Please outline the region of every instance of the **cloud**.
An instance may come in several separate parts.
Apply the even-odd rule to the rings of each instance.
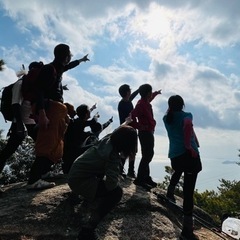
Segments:
[[[22,64],[28,65],[33,60],[48,62],[53,60],[53,49],[56,44],[63,42],[69,44],[74,55],[73,59],[77,59],[88,53],[91,61],[63,74],[63,81],[68,84],[70,91],[64,93],[65,100],[77,105],[83,101],[90,105],[97,102],[102,117],[107,119],[110,114],[118,119],[116,108],[119,98],[117,88],[124,83],[129,83],[134,91],[143,83],[148,82],[152,84],[154,90],[162,89],[163,94],[153,101],[153,105],[155,116],[159,124],[157,128],[157,134],[163,134],[161,119],[167,108],[167,100],[173,94],[179,94],[184,98],[186,105],[186,110],[194,113],[194,125],[204,131],[210,129],[239,132],[240,71],[237,66],[239,65],[239,51],[240,27],[239,1],[231,0],[231,2],[179,0],[165,1],[167,0],[151,1],[138,0],[132,1],[125,0],[119,1],[83,1],[73,0],[69,2],[60,0],[42,1],[28,1],[0,0],[0,7],[3,19],[11,23],[10,33],[0,39],[0,53],[7,63],[7,69],[0,76],[0,86],[15,79],[15,71],[19,70]],[[116,119],[112,127],[119,126]]]

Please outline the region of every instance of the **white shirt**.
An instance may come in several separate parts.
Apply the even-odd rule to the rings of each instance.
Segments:
[[[35,120],[31,118],[30,117],[30,116],[32,113],[31,103],[29,101],[25,101],[23,98],[21,90],[22,84],[22,80],[18,80],[14,85],[12,91],[12,104],[19,104],[21,107],[21,112],[22,120],[24,124],[35,124]],[[14,118],[13,122],[17,121]]]

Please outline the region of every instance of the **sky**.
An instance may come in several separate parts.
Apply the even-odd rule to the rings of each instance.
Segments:
[[[113,116],[114,122],[103,132],[102,136],[119,126],[117,107],[120,97],[118,93],[119,86],[123,84],[129,84],[132,90],[136,90],[140,85],[147,83],[151,84],[154,90],[162,89],[162,94],[157,96],[152,103],[155,118],[157,122],[155,134],[155,155],[151,166],[169,165],[168,152],[168,140],[162,119],[167,109],[167,101],[170,96],[177,94],[182,96],[185,102],[185,111],[193,113],[194,128],[200,143],[200,151],[203,167],[201,178],[206,189],[208,182],[222,178],[240,179],[236,169],[240,168],[235,162],[239,161],[240,135],[240,72],[239,64],[240,60],[240,1],[236,0],[187,0],[183,1],[175,0],[160,0],[156,1],[138,0],[104,1],[90,0],[71,0],[67,1],[59,0],[24,0],[20,1],[10,0],[0,0],[0,59],[4,59],[6,63],[4,71],[0,73],[0,88],[5,86],[17,80],[16,73],[21,69],[22,63],[27,68],[32,61],[42,61],[47,64],[53,60],[53,48],[60,43],[65,43],[69,45],[73,56],[72,60],[79,59],[88,54],[90,60],[63,74],[63,85],[67,84],[69,90],[64,92],[64,101],[72,104],[76,107],[83,103],[91,106],[96,103],[100,117],[99,121],[104,122]],[[0,128],[7,132],[9,125],[0,117]],[[233,170],[224,171],[230,164]],[[132,101],[135,106],[139,96]],[[142,156],[139,150],[138,157]]]

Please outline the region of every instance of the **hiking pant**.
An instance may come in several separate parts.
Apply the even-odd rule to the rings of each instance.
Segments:
[[[9,131],[9,137],[6,145],[2,150],[0,153],[0,171],[1,173],[7,161],[17,149],[19,145],[21,145],[26,136],[22,135],[24,134],[20,135],[17,133],[17,125],[16,123],[12,123],[10,128]],[[36,139],[36,132],[37,132],[35,124],[28,124],[24,125],[26,126],[28,134],[35,142]]]
[[[180,179],[183,172],[181,171],[174,171],[174,172],[171,177],[170,181],[170,185],[174,187],[175,188],[177,184],[178,184]]]
[[[49,100],[49,103],[45,111],[49,121],[48,127],[46,129],[40,128],[39,128],[35,145],[35,150],[37,158],[38,157],[45,157],[49,159],[54,163],[58,162],[62,159],[63,153],[64,139],[64,135],[67,127],[66,123],[67,113],[67,107],[63,104],[59,102],[55,101]]]
[[[128,157],[128,173],[134,173],[135,163],[135,157],[133,158],[134,157],[130,158]],[[127,159],[127,158],[123,157],[121,157],[120,170],[120,172],[124,174],[125,173],[124,170],[124,166]]]
[[[185,216],[192,216],[193,208],[194,205],[193,200],[193,196],[196,182],[198,173],[202,170],[202,167],[200,157],[196,158],[193,158],[187,150],[185,153],[177,157],[173,158],[171,158],[171,163],[172,167],[176,173],[179,173],[174,177],[178,177],[182,172],[184,173],[183,194],[183,212]]]
[[[139,134],[138,134],[140,142],[141,148],[142,157],[138,168],[137,179],[138,179],[143,182],[148,180],[150,177],[150,169],[149,165],[154,155],[154,136],[152,132],[146,131],[139,131]]]
[[[52,161],[45,157],[36,157],[35,161],[34,161],[30,171],[28,182],[28,184],[32,184],[42,178],[42,174],[43,175],[48,172],[51,171],[51,167],[54,163]]]

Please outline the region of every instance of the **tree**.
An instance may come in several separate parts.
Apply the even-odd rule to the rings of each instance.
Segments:
[[[14,154],[9,158],[2,172],[3,176],[1,180],[2,183],[5,184],[20,182],[25,181],[28,179],[28,175],[34,159],[35,158],[34,149],[34,143],[32,139],[27,137],[23,142],[18,148]],[[8,140],[0,139],[0,150],[4,147],[7,141]]]
[[[220,186],[218,187],[218,191],[209,191],[207,190],[202,193],[200,193],[195,189],[194,199],[195,205],[202,209],[208,213],[209,213],[216,223],[221,224],[222,216],[227,213],[229,216],[236,217],[240,217],[240,181],[231,181],[223,179],[220,179]],[[158,184],[158,188],[159,187],[166,190],[169,184],[171,176],[173,172],[172,168],[168,166],[165,166],[165,172],[168,174],[164,178],[163,182]],[[177,196],[183,197],[182,189],[183,185],[183,176],[181,178],[175,192]]]

